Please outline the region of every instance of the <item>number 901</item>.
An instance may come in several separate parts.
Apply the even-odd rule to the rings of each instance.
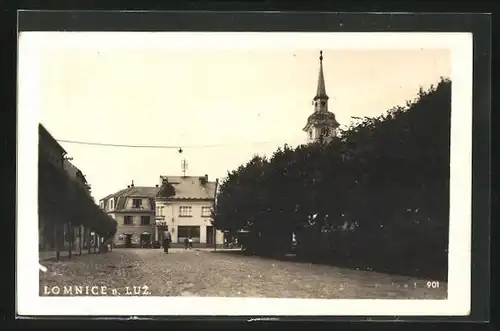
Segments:
[[[439,282],[437,281],[428,281],[427,284],[427,288],[431,288],[435,289],[439,288]]]

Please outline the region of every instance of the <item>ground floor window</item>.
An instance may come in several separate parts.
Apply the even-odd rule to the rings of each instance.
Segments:
[[[141,225],[150,225],[150,216],[141,216]]]
[[[200,226],[178,226],[177,232],[178,240],[179,242],[183,243],[185,238],[192,238],[194,243],[195,242],[199,242],[200,240]]]

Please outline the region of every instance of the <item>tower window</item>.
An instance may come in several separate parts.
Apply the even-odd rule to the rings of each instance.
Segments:
[[[313,135],[312,130],[310,130],[309,133],[309,139],[312,139]]]
[[[321,101],[321,105],[324,106],[326,105],[326,102],[325,101]]]

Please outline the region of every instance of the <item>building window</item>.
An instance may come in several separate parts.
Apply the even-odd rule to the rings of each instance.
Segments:
[[[132,216],[124,216],[124,225],[131,225],[133,224],[133,220]]]
[[[100,201],[100,208],[104,210],[104,201]]]
[[[111,210],[114,209],[114,201],[112,198],[110,201],[110,208]]]
[[[200,227],[198,226],[178,226],[177,232],[178,240],[178,241],[182,243],[183,242],[185,238],[192,238],[194,243],[195,242],[199,242],[200,240]]]
[[[141,216],[141,225],[148,225],[152,224],[150,222],[150,216]]]
[[[211,215],[211,207],[202,207],[202,217],[210,217]]]
[[[311,129],[309,132],[309,139],[313,139],[313,132]]]
[[[164,216],[163,211],[164,206],[157,206],[156,209],[156,215],[159,216]]]
[[[190,206],[180,206],[180,212],[179,216],[184,217],[191,217],[192,215],[192,207]]]
[[[141,208],[142,206],[142,199],[134,199],[133,198],[132,203],[133,208]]]

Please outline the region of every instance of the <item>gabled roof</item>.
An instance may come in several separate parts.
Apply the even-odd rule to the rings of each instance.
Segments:
[[[159,187],[142,187],[132,186],[118,191],[112,194],[108,195],[101,199],[101,201],[104,200],[108,200],[112,198],[125,197],[149,197],[154,198],[159,190]]]
[[[116,197],[120,195],[128,189],[126,188],[127,189],[123,189],[114,193],[110,194],[106,196],[99,200],[101,201],[105,201],[110,199],[114,197]]]
[[[187,176],[183,177],[177,176],[160,176],[160,180],[162,181],[165,179],[171,184],[172,184],[175,190],[175,196],[169,198],[167,199],[174,200],[213,200],[215,196],[216,183],[208,181],[207,176]]]
[[[115,199],[115,206],[114,210],[117,211],[123,210],[125,207],[127,197],[128,198],[149,198],[150,202],[154,201],[154,198],[159,190],[159,187],[146,187],[132,186],[125,189],[120,190],[101,199],[100,201],[104,202],[105,206],[110,199]]]

